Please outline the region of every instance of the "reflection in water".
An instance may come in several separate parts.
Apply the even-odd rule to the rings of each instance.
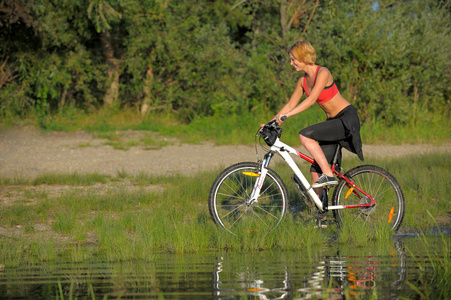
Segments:
[[[289,287],[290,281],[288,277],[289,273],[285,270],[283,279],[280,287],[270,288],[265,287],[265,281],[261,279],[260,275],[252,268],[246,267],[243,271],[236,273],[236,277],[232,279],[233,283],[229,282],[227,283],[220,280],[221,273],[223,270],[224,257],[220,257],[215,270],[213,273],[213,294],[216,299],[234,299],[234,295],[239,294],[240,291],[249,296],[255,296],[262,300],[269,299],[286,299],[289,294],[290,289]],[[238,286],[238,289],[223,287],[228,285],[233,286]]]
[[[388,257],[384,256],[369,255],[357,256],[355,252],[352,256],[340,254],[339,250],[335,255],[325,255],[317,261],[309,262],[304,259],[292,261],[285,265],[279,265],[278,270],[271,268],[271,261],[266,261],[261,265],[262,261],[257,258],[256,265],[247,264],[238,271],[228,270],[232,274],[236,275],[230,279],[225,273],[227,259],[223,256],[218,259],[215,272],[213,272],[213,281],[214,295],[216,299],[233,299],[244,292],[248,298],[255,299],[318,299],[346,299],[346,292],[350,298],[365,297],[372,294],[383,294],[385,298],[394,299],[400,296],[401,284],[406,280],[406,255],[402,241],[395,241]],[[304,268],[304,272],[299,272],[300,268]],[[279,277],[279,281],[274,279]]]
[[[409,250],[422,248],[416,239],[405,239],[404,242],[398,241],[377,244],[366,247],[346,247],[342,245],[335,245],[322,249],[306,249],[296,252],[272,252],[266,251],[241,254],[233,252],[198,254],[170,255],[166,254],[156,255],[147,261],[110,262],[92,261],[81,263],[55,262],[0,270],[0,299],[90,299],[94,295],[96,299],[186,299],[333,299],[366,298],[371,297],[389,299],[418,297],[416,293],[407,285],[406,281],[416,283],[420,277],[416,260],[420,257],[425,268],[431,268],[427,263],[427,256],[420,252],[415,253],[416,259],[405,253],[405,242]]]
[[[300,298],[310,298],[314,295],[317,299],[324,294],[328,295],[328,299],[344,299],[346,288],[348,288],[349,296],[363,296],[367,294],[375,293],[375,291],[368,293],[367,290],[374,290],[379,284],[384,290],[385,296],[390,299],[395,299],[400,296],[397,293],[399,287],[404,281],[406,277],[406,256],[404,246],[401,241],[395,241],[393,247],[390,252],[390,257],[370,255],[361,257],[351,256],[343,256],[338,252],[336,256],[327,256],[320,263],[323,265],[318,267],[319,271],[312,278],[312,286],[300,290]],[[323,288],[325,283],[326,288]],[[317,278],[320,280],[313,280]]]

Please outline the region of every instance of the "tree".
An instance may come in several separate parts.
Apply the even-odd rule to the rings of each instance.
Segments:
[[[449,111],[450,77],[450,1],[420,0],[405,1],[395,0],[372,1],[300,0],[257,1],[203,0],[199,1],[181,0],[88,0],[74,1],[20,0],[0,0],[0,115],[36,112],[43,126],[47,115],[74,107],[86,110],[96,109],[100,106],[135,107],[143,113],[170,113],[186,123],[203,116],[241,114],[260,109],[274,111],[289,99],[298,75],[288,65],[286,48],[299,39],[308,39],[317,49],[319,63],[331,69],[341,93],[359,109],[364,120],[377,120],[388,124],[418,122],[429,112]]]
[[[450,86],[449,82],[451,66],[450,53],[447,49],[451,49],[450,32],[451,28],[450,13],[446,7],[432,0],[424,1],[415,0],[411,1],[378,1],[378,7],[371,1],[354,0],[345,2],[339,1],[330,1],[320,8],[307,32],[307,37],[318,51],[319,63],[325,65],[331,69],[342,93],[359,109],[364,120],[375,120],[389,125],[400,124],[416,124],[423,118],[430,117],[425,112],[437,112],[436,117],[440,118],[450,110]]]
[[[294,26],[298,28],[302,28],[302,32],[301,35],[303,35],[307,29],[317,8],[319,4],[319,0],[313,0],[309,1],[305,0],[280,0],[280,18],[282,38],[283,43],[286,44],[286,36],[288,31]],[[304,19],[308,16],[307,20]]]
[[[103,56],[108,67],[107,72],[107,89],[103,99],[104,105],[110,106],[119,99],[119,82],[121,59],[117,57],[115,47],[119,46],[117,42],[113,43],[112,28],[110,23],[114,23],[117,24],[123,16],[108,3],[108,0],[90,0],[90,1],[87,11],[89,19],[93,22],[100,37],[100,40]],[[114,1],[120,5],[121,1]],[[116,27],[115,34],[119,31]]]

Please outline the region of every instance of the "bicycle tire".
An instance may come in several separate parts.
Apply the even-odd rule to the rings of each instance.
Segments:
[[[372,165],[361,165],[350,170],[344,175],[348,178],[364,191],[375,199],[376,202],[374,206],[366,208],[349,208],[334,210],[333,214],[339,225],[349,222],[351,226],[355,226],[364,225],[373,227],[378,226],[390,226],[391,229],[396,232],[402,223],[405,212],[405,200],[401,187],[393,175],[386,170],[380,167]],[[352,205],[370,203],[368,198],[355,190],[348,192],[351,188],[345,180],[341,179],[334,191],[332,201],[332,205]]]
[[[253,190],[256,181],[259,175],[259,164],[252,162],[243,162],[232,165],[221,172],[212,185],[209,196],[209,208],[210,214],[216,224],[222,227],[232,234],[237,235],[241,233],[262,232],[268,233],[275,229],[281,221],[287,210],[288,204],[288,194],[286,186],[278,174],[271,169],[269,169],[261,189],[261,193],[258,202],[249,205],[248,201]]]

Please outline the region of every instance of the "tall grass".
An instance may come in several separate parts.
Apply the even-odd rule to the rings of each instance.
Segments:
[[[269,234],[255,232],[232,236],[214,224],[209,215],[207,203],[210,186],[221,170],[214,170],[190,176],[150,176],[145,174],[131,175],[122,173],[115,177],[94,174],[44,175],[14,188],[25,190],[41,185],[61,184],[74,185],[74,189],[63,189],[60,194],[34,193],[19,193],[15,202],[0,207],[0,226],[7,229],[24,228],[17,237],[0,235],[0,264],[14,264],[35,259],[49,260],[68,249],[74,252],[72,258],[77,261],[83,257],[79,246],[86,244],[93,246],[95,251],[113,261],[135,258],[148,258],[151,253],[164,252],[177,253],[198,252],[223,249],[248,252],[267,250],[293,250],[304,249],[313,255],[318,247],[325,246],[331,239],[343,244],[362,245],[374,240],[383,242],[391,239],[392,233],[382,229],[370,232],[365,228],[355,228],[346,224],[339,230],[332,223],[332,213],[327,214],[332,226],[324,230],[318,230],[311,218],[304,218],[307,209],[290,180],[291,171],[281,165],[275,165],[274,169],[281,175],[289,190],[291,209],[278,228]],[[403,227],[422,228],[436,222],[427,216],[427,208],[438,222],[445,222],[451,207],[448,201],[451,197],[450,190],[446,180],[451,166],[449,154],[432,154],[427,156],[414,156],[387,160],[375,160],[371,162],[387,168],[397,177],[406,197],[406,213]],[[45,224],[50,230],[48,236],[36,231],[38,224]],[[89,185],[97,183],[95,189],[76,188],[81,184]],[[146,189],[146,185],[159,185],[162,189],[152,190]],[[301,165],[302,171],[308,171],[308,165]],[[412,164],[416,167],[412,173]],[[131,183],[134,189],[128,189]],[[126,179],[127,185],[121,184]]]
[[[451,202],[444,199],[451,199],[451,186],[448,184],[451,167],[451,154],[447,153],[429,153],[425,155],[417,155],[407,156],[402,158],[386,160],[384,164],[387,169],[397,178],[403,189],[406,201],[406,213],[403,225],[418,228],[434,225],[433,220],[428,217],[425,211],[429,211],[436,219],[440,226],[451,221],[449,214],[451,210]]]

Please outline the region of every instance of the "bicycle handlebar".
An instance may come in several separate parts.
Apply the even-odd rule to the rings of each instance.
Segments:
[[[278,124],[276,119],[272,120],[265,124],[263,128],[274,128],[274,129],[279,127],[280,124]],[[283,115],[280,119],[282,122],[286,120],[287,120],[288,117],[285,115]]]
[[[278,127],[277,121],[276,120],[273,120],[269,121],[269,122],[265,124],[263,128],[272,129],[274,129]]]
[[[265,124],[257,134],[261,136],[265,141],[268,146],[272,146],[278,137],[280,138],[280,137],[282,133],[282,128],[279,127],[279,125],[276,120],[271,120],[271,121]]]

